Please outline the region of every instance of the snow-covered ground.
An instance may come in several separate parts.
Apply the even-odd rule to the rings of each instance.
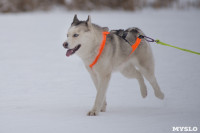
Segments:
[[[151,87],[147,81],[148,93],[147,98],[143,99],[140,95],[139,86],[136,80],[126,79],[118,73],[113,74],[108,91],[107,99],[108,103],[107,112],[103,113],[95,117],[86,116],[86,114],[91,108],[95,99],[96,91],[90,77],[80,59],[75,55],[68,58],[65,56],[66,50],[61,46],[66,38],[66,32],[72,21],[74,14],[77,13],[80,19],[85,20],[90,13],[93,23],[103,26],[107,26],[111,29],[126,28],[135,26],[139,27],[149,36],[170,44],[200,52],[200,10],[194,10],[181,11],[173,10],[145,10],[134,12],[113,11],[79,12],[56,11],[13,14],[0,14],[0,133],[103,133],[167,133],[172,132],[172,127],[181,126],[196,126],[200,132],[200,56],[152,43],[152,48],[154,53],[156,64],[156,74],[159,84],[165,95],[165,99],[162,101],[156,98]]]

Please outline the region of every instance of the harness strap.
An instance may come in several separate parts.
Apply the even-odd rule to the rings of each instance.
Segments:
[[[104,47],[105,47],[106,39],[107,34],[109,34],[109,32],[102,32],[103,38],[102,42],[99,49],[99,52],[96,57],[94,61],[89,65],[91,69],[95,64],[96,64],[99,58],[103,51]],[[141,42],[141,38],[139,37],[138,36],[135,42],[131,47],[132,47],[132,53],[131,51],[130,55],[136,50],[140,43]]]
[[[130,56],[136,49],[139,45],[141,41],[141,37],[140,39],[138,36],[135,42],[132,46],[132,53],[131,51]]]
[[[103,38],[102,42],[99,49],[99,52],[96,57],[94,61],[89,65],[91,69],[95,64],[96,64],[100,56],[103,51],[106,41],[106,37],[108,33],[109,35],[109,32],[102,32]]]

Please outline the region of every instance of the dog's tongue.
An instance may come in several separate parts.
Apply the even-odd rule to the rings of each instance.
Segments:
[[[74,49],[71,49],[67,50],[66,56],[69,57],[71,54],[72,56],[73,50]]]

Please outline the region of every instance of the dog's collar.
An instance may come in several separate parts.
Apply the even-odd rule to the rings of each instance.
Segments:
[[[103,51],[106,41],[106,37],[108,33],[109,35],[109,32],[102,32],[103,38],[103,39],[100,46],[99,51],[99,52],[96,57],[94,61],[89,65],[91,69],[95,64],[96,64],[100,56]]]

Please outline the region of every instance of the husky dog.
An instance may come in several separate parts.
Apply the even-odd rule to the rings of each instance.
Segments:
[[[89,116],[94,116],[98,115],[100,111],[105,113],[107,104],[106,101],[106,93],[111,76],[112,71],[119,71],[123,75],[128,78],[136,78],[139,83],[142,97],[146,98],[147,94],[147,90],[146,86],[144,82],[144,77],[149,81],[152,86],[154,90],[155,96],[160,99],[164,99],[164,95],[161,91],[154,74],[154,61],[152,51],[149,44],[143,39],[137,49],[130,55],[132,48],[130,44],[134,44],[135,40],[141,34],[145,35],[140,29],[136,28],[130,28],[126,30],[113,30],[107,35],[106,39],[106,43],[103,51],[99,59],[92,69],[89,66],[94,60],[98,53],[101,43],[103,39],[102,32],[108,31],[108,27],[101,27],[95,24],[91,23],[91,19],[89,15],[87,21],[79,21],[76,14],[71,25],[68,31],[67,36],[67,40],[63,44],[64,48],[68,49],[66,55],[66,56],[70,56],[76,53],[83,61],[86,68],[90,74],[91,77],[97,90],[95,102],[93,108],[88,113]]]

